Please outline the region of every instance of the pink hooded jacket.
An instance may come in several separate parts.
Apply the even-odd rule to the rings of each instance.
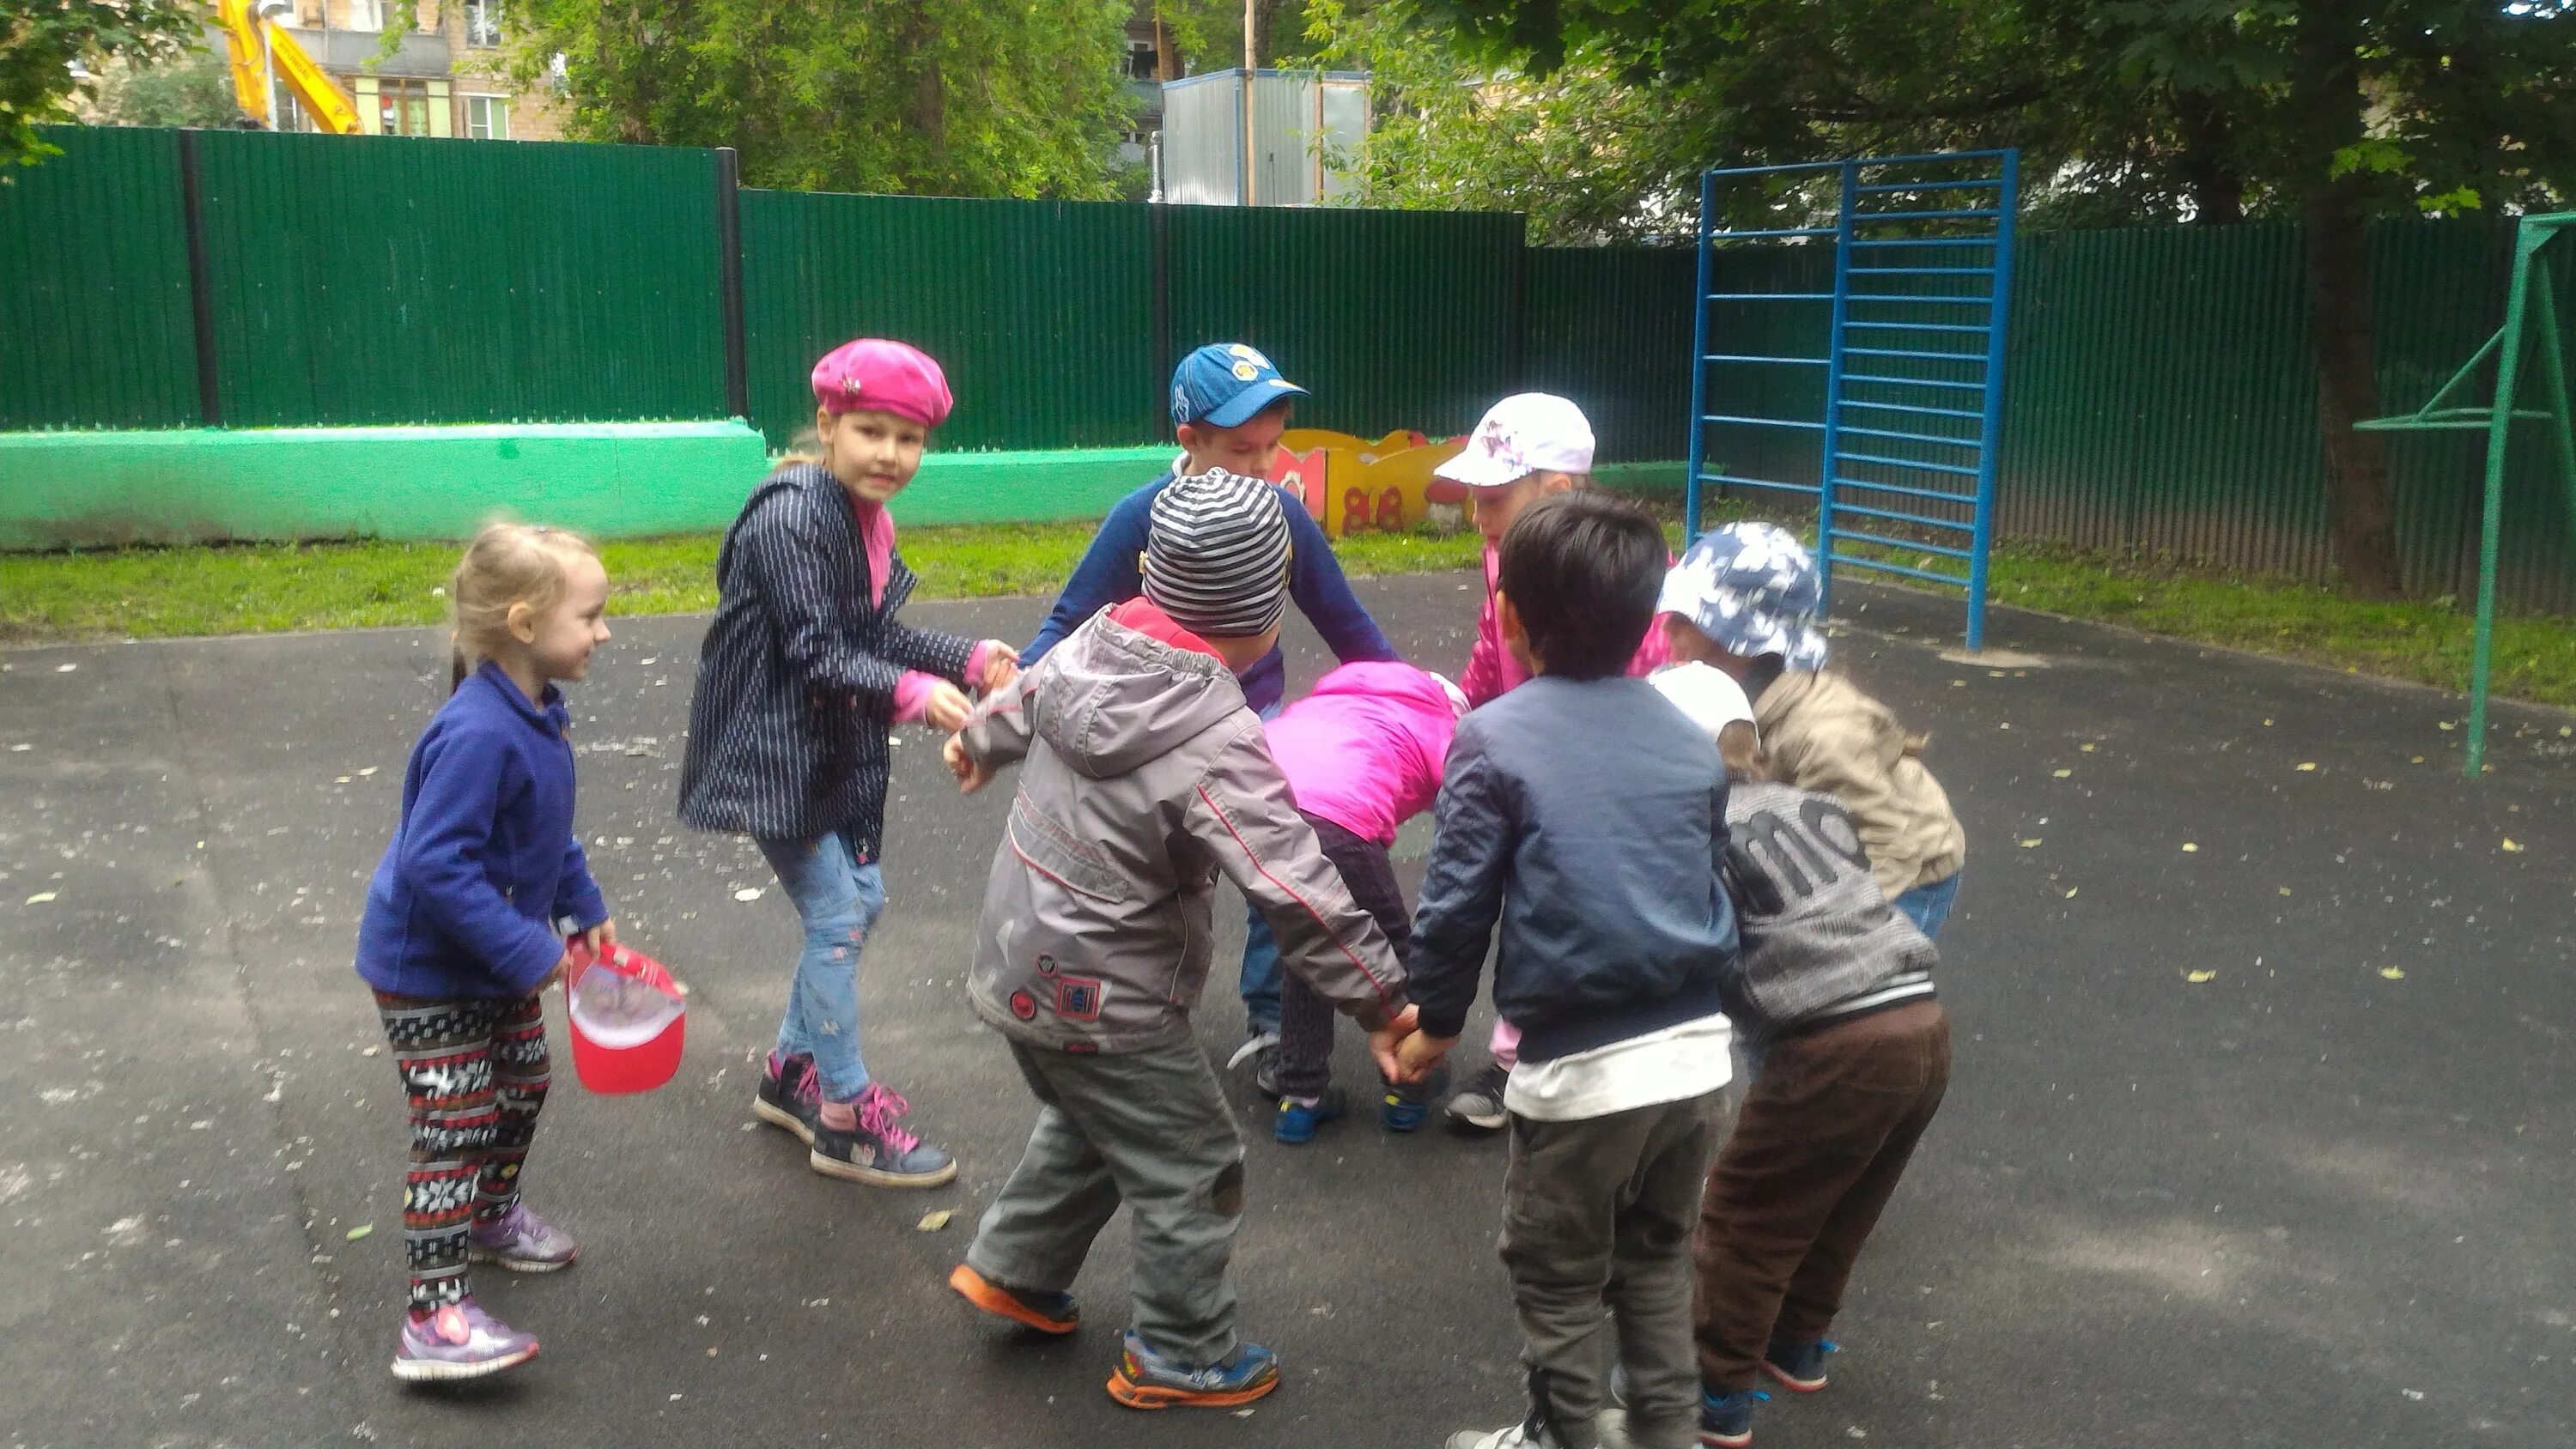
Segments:
[[[1531,678],[1502,640],[1494,601],[1498,572],[1498,552],[1489,544],[1483,558],[1485,586],[1475,645],[1459,684],[1472,706],[1481,706]],[[1651,622],[1626,672],[1640,678],[1669,663],[1669,651],[1658,621]]]
[[[1399,661],[1370,661],[1344,665],[1323,676],[1312,693],[1289,705],[1265,727],[1271,754],[1289,782],[1298,808],[1382,845],[1391,845],[1402,822],[1434,805],[1457,718],[1448,694],[1431,674]]]

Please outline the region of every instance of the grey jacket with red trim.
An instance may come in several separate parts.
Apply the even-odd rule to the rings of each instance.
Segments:
[[[1037,1046],[1110,1053],[1143,1049],[1184,1036],[1211,962],[1213,885],[1222,871],[1272,924],[1286,967],[1372,1031],[1405,1007],[1403,969],[1371,915],[1356,905],[1303,818],[1232,673],[1151,607],[1139,600],[1093,617],[1011,686],[981,704],[961,734],[969,755],[994,769],[1025,760],[987,886],[968,989],[976,1012],[1005,1034]]]

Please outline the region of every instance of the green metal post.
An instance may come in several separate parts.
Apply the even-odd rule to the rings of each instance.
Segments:
[[[2479,584],[2473,651],[2470,713],[2465,772],[2471,781],[2481,777],[2484,767],[2498,558],[2510,430],[2513,423],[2530,275],[2539,268],[2535,254],[2549,232],[2526,225],[2518,229],[2511,287],[2500,337],[2495,398],[2488,423]]]
[[[2539,331],[2544,381],[2548,391],[2546,412],[2552,427],[2562,487],[2568,507],[2568,523],[2576,528],[2576,427],[2571,427],[2570,395],[2563,343],[2556,321],[2559,314],[2548,267],[2535,260],[2533,267],[2537,312],[2544,322]]]

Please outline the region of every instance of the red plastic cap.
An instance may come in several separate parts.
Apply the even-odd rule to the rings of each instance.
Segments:
[[[613,946],[603,955],[595,956],[578,940],[569,947],[573,963],[565,981],[575,1073],[586,1088],[599,1094],[628,1094],[656,1090],[674,1077],[684,1054],[685,1026],[684,999],[666,969],[653,959],[622,945]]]

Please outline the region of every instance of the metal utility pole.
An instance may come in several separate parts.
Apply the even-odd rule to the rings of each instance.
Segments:
[[[1241,204],[1249,207],[1257,204],[1257,153],[1255,147],[1256,130],[1254,112],[1255,84],[1257,64],[1256,33],[1258,0],[1245,0],[1244,12],[1242,83],[1241,93],[1242,129]]]

